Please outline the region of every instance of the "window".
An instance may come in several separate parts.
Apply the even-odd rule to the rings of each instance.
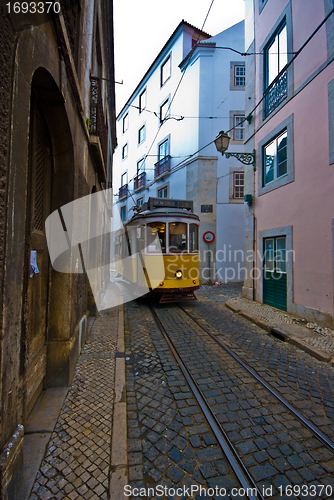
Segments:
[[[138,134],[138,145],[142,143],[143,142],[144,142],[146,134],[145,133],[145,125],[144,125],[139,129]]]
[[[166,157],[168,154],[168,139],[164,140],[159,146],[159,161]]]
[[[277,137],[270,143],[263,147],[263,156],[264,154],[263,163],[264,167],[263,172],[263,186],[286,174],[287,174],[287,131],[285,131]]]
[[[187,251],[187,224],[182,222],[177,222],[173,223],[169,223],[169,252],[178,252]]]
[[[260,14],[263,8],[267,2],[267,0],[259,0],[259,14]]]
[[[169,99],[167,99],[160,107],[159,117],[160,121],[160,124],[162,124],[164,120],[168,117],[169,111]]]
[[[288,84],[287,80],[288,70],[282,71],[287,64],[288,60],[287,37],[287,30],[285,22],[271,39],[264,49],[264,116],[265,118],[280,105],[281,102],[287,97],[288,91]]]
[[[139,99],[139,113],[141,113],[146,107],[147,97],[147,93],[146,89],[140,94]]]
[[[170,77],[171,75],[171,57],[170,55],[162,65],[160,69],[160,86],[162,87]]]
[[[230,90],[239,90],[243,91],[245,90],[246,76],[245,64],[242,62],[237,61],[235,62],[231,62],[230,65]]]
[[[123,146],[122,151],[122,159],[125,159],[128,155],[128,145],[127,143]]]
[[[127,183],[127,172],[126,172],[122,174],[121,177],[121,187],[125,186]]]
[[[234,86],[245,86],[245,65],[235,65],[234,68]]]
[[[144,202],[144,198],[142,197],[138,199],[137,200],[137,206],[140,207],[142,206]]]
[[[244,172],[234,172],[233,175],[233,198],[236,199],[243,199],[244,197]]]
[[[195,224],[190,224],[189,227],[189,250],[190,252],[194,252],[198,251],[198,226]]]
[[[265,87],[267,88],[273,81],[277,76],[280,71],[286,66],[287,62],[287,31],[285,23],[273,37],[265,49],[265,59],[266,69],[265,80],[266,78]]]
[[[287,273],[286,258],[286,237],[284,236],[282,237],[272,238],[268,238],[264,240],[265,246],[265,271],[280,273]]]
[[[161,222],[153,222],[147,224],[147,247],[149,252],[158,252],[162,251],[164,254],[166,251],[166,224]]]
[[[121,209],[121,221],[124,222],[126,221],[126,206],[122,206]]]
[[[145,171],[145,158],[143,158],[141,159],[137,162],[137,175]]]
[[[158,197],[161,198],[167,198],[168,196],[168,188],[169,187],[165,186],[164,187],[158,190]]]
[[[123,118],[123,133],[127,131],[128,130],[129,122],[129,118],[127,113]]]
[[[245,115],[234,115],[233,120],[233,138],[234,140],[243,141],[244,139],[244,133],[245,127],[244,129],[245,123]]]

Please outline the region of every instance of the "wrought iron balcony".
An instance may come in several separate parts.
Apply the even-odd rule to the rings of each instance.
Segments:
[[[287,97],[287,69],[283,73],[279,74],[266,90],[265,89],[264,96],[264,112],[265,118],[273,111],[277,108],[282,101]]]
[[[90,77],[91,86],[90,89],[90,112],[89,131],[91,135],[95,135],[99,138],[104,162],[106,169],[107,167],[108,143],[108,133],[104,117],[102,96],[101,93],[101,82],[99,78],[95,77]]]
[[[172,156],[168,155],[167,156],[163,158],[155,164],[155,168],[154,177],[156,178],[161,176],[162,175],[170,172],[171,157]]]
[[[128,194],[128,184],[124,184],[126,185],[121,186],[119,190],[119,200],[126,198]]]
[[[134,189],[135,191],[141,188],[145,187],[146,181],[146,172],[142,172],[142,173],[137,175],[134,179]]]

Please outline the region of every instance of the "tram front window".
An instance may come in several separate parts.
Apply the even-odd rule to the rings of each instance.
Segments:
[[[176,222],[174,223],[169,223],[169,248],[170,252],[187,252],[187,224],[180,222]]]
[[[198,226],[195,224],[190,224],[189,227],[189,250],[190,252],[194,252],[198,251]]]
[[[161,222],[154,222],[147,224],[147,246],[149,252],[158,252],[162,251],[162,253],[166,253],[166,224]]]

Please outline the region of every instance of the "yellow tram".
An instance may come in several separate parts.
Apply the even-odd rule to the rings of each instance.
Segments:
[[[132,284],[138,296],[149,295],[159,296],[161,303],[195,299],[194,291],[199,288],[199,252],[198,247],[199,217],[193,213],[193,202],[189,201],[157,198],[150,198],[121,230],[116,233],[115,248],[116,269],[126,280]]]

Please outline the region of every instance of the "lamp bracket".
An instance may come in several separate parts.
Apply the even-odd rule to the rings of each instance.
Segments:
[[[233,157],[237,158],[237,160],[246,165],[253,165],[253,166],[255,170],[256,163],[255,150],[251,153],[234,153],[226,152],[224,153],[227,159],[228,158]]]

